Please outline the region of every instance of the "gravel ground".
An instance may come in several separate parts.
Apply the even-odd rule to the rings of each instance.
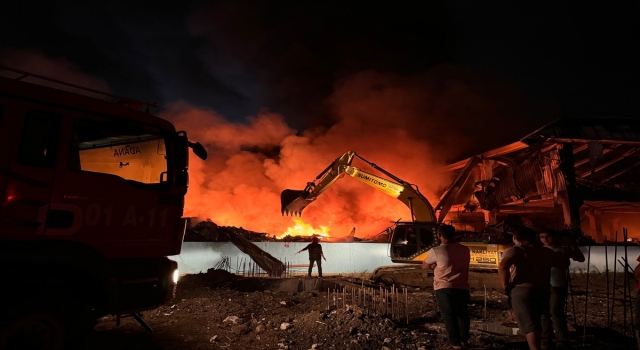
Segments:
[[[404,312],[404,302],[400,302],[401,315],[395,320],[388,314],[372,308],[370,298],[366,305],[361,301],[354,302],[346,292],[346,301],[341,293],[313,292],[286,293],[270,291],[262,279],[243,279],[219,270],[203,274],[182,276],[176,297],[173,301],[157,309],[143,313],[143,319],[155,330],[151,336],[132,318],[123,318],[118,328],[113,317],[101,318],[87,345],[87,349],[187,349],[191,350],[212,349],[449,349],[446,337],[432,290],[409,290],[405,297],[408,301],[407,316]],[[623,335],[624,311],[622,287],[618,288],[612,330],[607,329],[606,279],[599,275],[591,276],[586,335],[583,342],[584,307],[586,280],[583,275],[573,277],[575,294],[569,308],[569,318],[575,329],[571,334],[573,347],[583,349],[632,349],[634,343],[630,330],[630,316],[627,310],[627,336]],[[513,322],[505,297],[500,291],[487,291],[486,320],[484,291],[472,291],[470,310],[472,321],[472,343],[486,349],[527,349],[523,335],[506,336],[487,333],[476,329],[485,322],[508,324]],[[340,277],[330,277],[325,280],[348,285],[351,279]],[[573,303],[576,311],[573,323]]]

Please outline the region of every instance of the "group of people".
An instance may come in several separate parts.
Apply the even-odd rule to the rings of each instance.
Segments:
[[[567,275],[570,259],[581,262],[586,259],[575,243],[566,246],[557,231],[549,230],[542,231],[539,236],[534,230],[525,227],[516,231],[513,236],[514,246],[504,251],[498,270],[499,277],[520,330],[524,333],[530,349],[541,349],[550,347],[554,338],[557,348],[568,348],[568,329],[564,310],[567,291]],[[470,261],[470,252],[467,247],[455,242],[455,227],[448,225],[441,225],[438,229],[438,235],[442,244],[428,251],[427,257],[423,262],[423,268],[434,269],[434,287],[436,299],[444,321],[450,344],[453,349],[463,349],[469,347],[470,332],[470,319],[468,314],[469,292],[468,274]]]

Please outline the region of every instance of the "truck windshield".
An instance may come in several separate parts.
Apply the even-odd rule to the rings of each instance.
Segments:
[[[137,125],[107,120],[103,121],[78,119],[75,123],[70,161],[71,168],[76,170],[108,174],[118,176],[124,179],[147,184],[156,184],[161,183],[162,174],[167,171],[167,164],[165,142],[160,131],[147,127],[143,128]]]

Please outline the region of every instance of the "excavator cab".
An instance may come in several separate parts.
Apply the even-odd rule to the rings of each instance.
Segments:
[[[392,262],[407,263],[421,263],[424,254],[433,247],[438,245],[440,242],[437,236],[438,223],[418,222],[398,222],[392,232],[390,240],[390,253]]]

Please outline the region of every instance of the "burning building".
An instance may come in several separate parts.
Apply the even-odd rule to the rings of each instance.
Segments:
[[[463,186],[454,189],[457,193],[445,220],[463,229],[478,231],[486,227],[505,222],[511,213],[517,215],[533,228],[578,229],[598,242],[614,240],[618,231],[618,240],[622,240],[622,227],[628,228],[630,237],[635,239],[640,238],[640,136],[640,120],[619,118],[577,118],[556,120],[527,135],[518,141],[480,154],[470,166],[465,166],[474,158],[464,159],[442,168],[442,172],[452,177],[470,176]]]

